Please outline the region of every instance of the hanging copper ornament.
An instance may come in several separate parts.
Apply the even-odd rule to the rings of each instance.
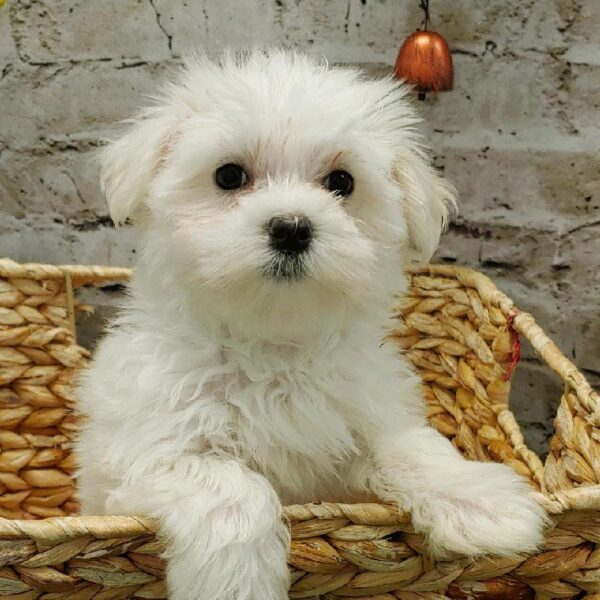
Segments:
[[[425,93],[432,91],[436,92],[453,89],[453,65],[451,53],[447,43],[441,35],[432,31],[428,31],[429,21],[429,0],[420,0],[419,6],[424,10],[423,30],[416,31],[404,42],[398,54],[395,65],[395,72],[396,76],[410,83],[415,85],[421,100],[425,98]]]

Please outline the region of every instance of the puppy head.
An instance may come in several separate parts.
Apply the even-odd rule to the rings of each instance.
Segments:
[[[413,127],[419,122],[405,97],[407,91],[394,80],[370,81],[354,70],[334,68],[282,50],[223,56],[217,63],[201,57],[189,61],[178,81],[167,86],[151,108],[134,120],[126,134],[103,149],[102,183],[113,219],[119,223],[129,218],[139,223],[144,231],[145,260],[154,271],[160,269],[175,273],[183,293],[219,320],[256,323],[263,333],[268,323],[279,333],[318,330],[322,324],[371,305],[376,297],[387,303],[391,292],[399,286],[403,268],[413,260],[427,261],[435,250],[455,193],[430,166]]]

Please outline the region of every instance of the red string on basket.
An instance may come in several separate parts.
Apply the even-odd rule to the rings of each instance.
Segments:
[[[506,369],[504,376],[504,380],[507,381],[511,378],[515,369],[521,358],[521,345],[518,332],[516,330],[513,325],[514,320],[518,313],[517,309],[513,309],[508,316],[507,323],[512,339],[512,350],[511,359]]]

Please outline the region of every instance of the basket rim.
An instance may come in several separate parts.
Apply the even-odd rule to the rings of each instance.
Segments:
[[[129,279],[133,269],[118,267],[112,267],[97,265],[55,265],[39,263],[18,263],[7,257],[0,258],[0,277],[13,278],[24,278],[37,280],[48,279],[64,279],[67,273],[75,280],[79,281],[83,280],[96,281],[119,281]]]
[[[100,516],[87,516],[56,517],[38,520],[15,520],[0,518],[0,540],[32,539],[41,544],[54,544],[84,536],[92,536],[98,539],[109,539],[159,534],[159,520],[148,517],[112,515]],[[282,518],[290,525],[312,520],[325,521],[346,520],[348,525],[357,525],[390,527],[406,525],[410,522],[410,511],[385,503],[360,503],[352,504],[323,502],[301,505],[291,505],[282,508]],[[537,500],[550,516],[558,516],[571,511],[600,511],[600,485],[595,485],[546,494],[539,492],[531,492],[531,496]]]
[[[431,264],[410,269],[409,272],[414,274],[423,273],[455,278],[464,285],[476,289],[481,297],[489,304],[500,309],[506,318],[511,320],[513,329],[525,337],[535,350],[553,371],[559,375],[565,384],[566,392],[573,391],[586,409],[600,421],[600,398],[573,362],[566,358],[557,346],[537,323],[532,315],[518,309],[513,300],[497,288],[494,282],[484,274],[467,267],[452,265],[435,265]]]

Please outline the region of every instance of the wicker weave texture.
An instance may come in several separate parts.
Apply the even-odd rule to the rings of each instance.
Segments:
[[[289,560],[292,577],[291,598],[337,600],[500,599],[600,597],[600,467],[598,398],[585,380],[528,315],[520,312],[486,277],[470,270],[444,266],[431,266],[413,274],[409,294],[396,306],[397,325],[390,334],[390,341],[399,345],[422,374],[429,419],[469,459],[505,462],[530,479],[536,495],[553,519],[543,550],[537,555],[469,562],[463,558],[435,563],[425,554],[424,540],[411,529],[410,514],[385,504],[326,504],[286,507],[285,516],[291,525],[293,539]],[[74,310],[87,308],[74,300],[73,290],[83,285],[127,279],[130,271],[100,267],[24,265],[0,259],[0,518],[0,574],[0,599],[97,600],[136,598],[165,598],[163,549],[153,520],[130,517],[67,517],[77,510],[76,492],[70,478],[74,466],[69,442],[76,429],[72,383],[78,369],[85,365],[89,353],[75,343]],[[519,336],[526,338],[565,382],[551,450],[545,465],[527,447],[508,405],[509,375],[517,359]]]

